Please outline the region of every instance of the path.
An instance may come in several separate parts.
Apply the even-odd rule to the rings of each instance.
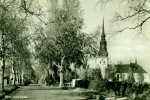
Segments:
[[[53,88],[49,86],[50,87],[46,86],[32,85],[28,85],[30,86],[25,86],[21,87],[17,90],[8,95],[6,95],[4,99],[1,100],[79,100],[83,99],[81,100],[85,99],[85,97],[81,97],[79,94],[79,93],[72,89],[68,90],[62,90],[58,88]]]

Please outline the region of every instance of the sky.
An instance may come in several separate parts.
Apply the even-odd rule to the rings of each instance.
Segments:
[[[81,10],[83,10],[84,14],[83,16],[85,25],[83,28],[83,31],[88,34],[92,33],[97,27],[99,24],[101,27],[103,18],[104,16],[105,24],[105,31],[107,43],[107,47],[109,55],[109,59],[111,63],[115,64],[118,62],[116,61],[121,61],[125,64],[129,64],[131,62],[135,62],[135,59],[137,59],[137,63],[143,67],[149,74],[150,72],[150,30],[148,27],[150,24],[150,22],[146,23],[144,27],[143,28],[143,34],[141,34],[137,35],[138,31],[136,30],[126,30],[110,38],[111,35],[107,33],[109,33],[115,30],[115,29],[119,29],[125,26],[132,26],[134,25],[130,22],[120,24],[114,23],[111,22],[116,11],[121,13],[124,14],[124,8],[125,10],[127,5],[120,5],[116,2],[112,2],[108,3],[105,7],[103,7],[99,4],[97,4],[98,0],[79,0],[80,2]],[[43,0],[39,0],[41,4],[42,3],[46,6],[45,2]],[[59,0],[60,4],[62,0]]]

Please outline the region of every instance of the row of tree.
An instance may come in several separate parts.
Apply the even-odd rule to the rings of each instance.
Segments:
[[[1,48],[2,70],[2,89],[4,89],[4,80],[5,76],[9,77],[9,73],[13,73],[14,86],[17,78],[21,78],[22,82],[18,82],[23,84],[24,78],[26,74],[27,79],[32,79],[27,76],[34,76],[34,71],[32,67],[32,63],[35,67],[34,68],[40,80],[40,75],[46,72],[46,76],[42,76],[45,80],[48,74],[51,74],[54,78],[56,83],[56,78],[59,70],[60,78],[60,86],[63,86],[63,76],[64,72],[70,71],[70,65],[74,63],[75,66],[78,67],[85,64],[87,56],[87,54],[90,54],[93,46],[88,40],[92,40],[91,36],[87,36],[81,31],[84,24],[83,21],[83,12],[80,8],[80,3],[78,0],[72,1],[63,0],[62,5],[59,5],[59,1],[55,0],[49,0],[50,7],[48,13],[49,16],[46,28],[44,27],[46,31],[40,30],[41,28],[36,30],[36,26],[30,26],[34,24],[30,22],[33,21],[32,16],[39,18],[40,22],[44,22],[41,16],[41,10],[38,6],[38,13],[34,10],[38,4],[37,2],[22,0],[19,2],[15,0],[5,1],[1,1],[1,20],[0,28],[1,32]],[[36,47],[35,48],[35,54],[31,54],[30,45],[30,41],[35,43]],[[32,62],[34,56],[38,62],[39,61],[38,65]],[[37,31],[36,38],[32,38],[32,35]],[[93,49],[94,53],[96,56],[96,53]],[[34,27],[33,31],[31,29]],[[27,33],[32,32],[34,33]],[[94,40],[93,43],[94,45]]]
[[[0,1],[0,37],[1,42],[0,49],[0,54],[2,65],[1,64],[2,71],[1,69],[2,77],[0,85],[1,83],[2,90],[4,90],[4,78],[9,77],[9,79],[11,74],[13,77],[12,79],[14,83],[12,84],[16,85],[16,80],[17,80],[19,84],[24,84],[25,80],[29,80],[32,75],[30,75],[34,73],[34,71],[30,62],[30,58],[31,58],[30,52],[28,48],[30,42],[29,41],[28,35],[27,32],[27,18],[26,14],[24,7],[20,6],[23,4],[21,1],[19,2],[15,0],[11,0],[7,1],[4,0]]]

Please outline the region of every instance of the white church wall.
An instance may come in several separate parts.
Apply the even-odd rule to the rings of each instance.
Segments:
[[[148,73],[144,73],[143,76],[144,74],[144,82],[150,82],[150,77]]]
[[[144,82],[150,82],[150,77],[148,73],[143,73],[144,77]],[[136,82],[139,82],[139,73],[134,73],[134,77]]]
[[[139,82],[139,78],[138,80],[139,77],[139,74],[138,73],[134,73],[134,76],[135,82]]]
[[[101,72],[103,79],[105,76],[105,71],[107,67],[108,63],[108,58],[106,57],[99,57],[98,59],[97,57],[97,62],[98,66],[101,70]]]
[[[128,73],[123,73],[124,75],[124,79],[127,80],[129,75]]]

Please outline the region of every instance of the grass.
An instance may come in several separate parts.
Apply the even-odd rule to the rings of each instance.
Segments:
[[[5,95],[5,92],[1,91],[0,92],[0,98]]]
[[[7,85],[9,86],[6,86],[4,87],[4,91],[7,92],[15,90],[17,87],[18,86]]]

